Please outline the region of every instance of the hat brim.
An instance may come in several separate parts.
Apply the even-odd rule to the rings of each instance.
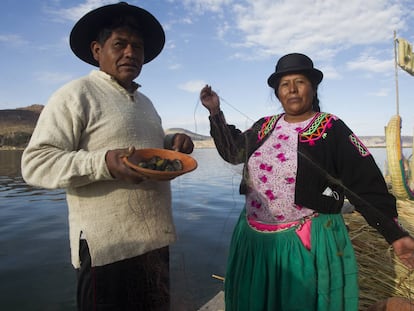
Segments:
[[[141,8],[123,3],[114,4],[103,6],[92,11],[83,16],[75,25],[72,30],[70,36],[70,47],[76,56],[87,63],[99,67],[99,63],[94,59],[91,49],[91,43],[96,40],[99,32],[105,27],[115,18],[125,16],[130,16],[136,19],[139,24],[142,28],[142,33],[144,44],[144,63],[147,63],[154,59],[163,49],[165,42],[165,34],[161,25],[153,15],[147,11]]]
[[[308,77],[315,86],[316,86],[321,82],[323,78],[323,74],[320,70],[313,68],[311,69],[291,69],[274,73],[269,77],[267,81],[268,85],[272,88],[275,88],[276,84],[277,81],[281,79],[281,77],[282,77],[289,74],[303,74]]]

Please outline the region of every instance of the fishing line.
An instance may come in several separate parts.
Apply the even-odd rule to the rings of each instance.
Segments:
[[[226,229],[231,222],[230,220],[233,213],[237,210],[236,220],[237,219],[243,205],[243,203],[241,204],[240,209],[238,209],[239,203],[236,198],[236,194],[239,198],[241,196],[238,191],[235,190],[240,182],[241,173],[235,170],[235,165],[228,164],[227,168],[228,167],[233,173],[231,177],[232,189],[233,189],[231,193],[233,205],[228,208],[228,213],[225,215],[223,224],[219,233],[220,243],[216,243],[214,249],[213,253],[217,253],[220,247],[224,244],[224,240]],[[237,112],[253,123],[255,121],[242,111],[231,104],[224,98],[218,95],[220,102],[220,104],[223,103],[230,107]],[[196,115],[197,109],[201,102],[200,98],[198,98],[195,106],[193,115],[194,123],[194,131],[198,134],[197,122]],[[210,275],[214,275],[219,272],[215,271],[210,271]],[[210,266],[212,265],[213,259],[211,259],[209,265]],[[232,228],[230,231],[230,236],[232,233]],[[237,175],[238,180],[234,179]],[[228,249],[229,245],[225,248]],[[223,160],[223,162],[228,163]]]
[[[199,165],[199,169],[206,170],[210,176],[200,176],[202,180],[206,177],[207,182],[203,182],[198,178],[192,181],[191,176],[179,178],[173,181],[173,189],[174,203],[173,208],[182,220],[189,223],[188,228],[194,230],[199,227],[204,228],[199,232],[204,232],[206,227],[213,231],[209,233],[195,233],[185,237],[185,246],[180,246],[174,254],[174,260],[178,270],[181,287],[185,289],[185,302],[189,310],[196,310],[195,301],[207,301],[223,290],[221,282],[212,278],[213,274],[224,275],[227,257],[226,253],[229,247],[233,226],[232,216],[239,215],[239,211],[234,211],[237,206],[240,210],[243,203],[235,200],[237,189],[236,184],[239,178],[235,178],[239,174],[221,174],[219,169],[220,176],[214,176],[214,171],[208,167],[218,161],[220,166],[226,163],[220,158],[211,157],[213,153],[206,148],[199,159],[211,159],[211,163],[207,167],[204,162]],[[227,200],[221,196],[218,198],[214,195],[216,187],[226,186],[232,184],[231,190],[222,195],[234,198]],[[198,286],[193,279],[199,279],[206,288],[215,290],[209,293],[202,291],[193,292]],[[194,272],[192,256],[204,257],[199,264],[198,272]],[[177,226],[178,240],[180,242],[180,229]],[[187,234],[189,229],[185,229],[181,234]],[[212,184],[208,185],[208,180],[213,180]],[[214,183],[214,179],[219,179],[218,183]],[[199,235],[200,239],[194,240]],[[199,250],[200,246],[205,250]],[[205,237],[205,241],[201,240]]]
[[[215,233],[217,237],[208,237],[206,243],[206,247],[210,248],[210,251],[213,256],[208,256],[205,261],[203,270],[204,278],[211,281],[211,286],[216,286],[221,284],[216,284],[211,276],[216,273],[225,273],[226,258],[222,259],[217,258],[214,254],[222,254],[228,249],[234,224],[238,218],[244,203],[238,191],[238,187],[241,177],[240,169],[227,163],[219,157],[217,160],[229,170],[229,174],[222,177],[230,181],[220,180],[232,187],[228,194],[230,198],[226,204],[226,200],[216,206],[214,193],[211,193],[211,197],[206,193],[206,199],[199,198],[200,202],[186,202],[186,193],[191,187],[182,178],[174,181],[173,191],[177,197],[173,200],[174,204],[173,208],[178,213],[180,213],[183,221],[197,222],[199,220],[187,219],[188,209],[188,204],[193,204],[200,205],[195,210],[206,208],[211,209],[211,213],[214,213],[214,208],[224,206],[220,213],[220,220],[216,227]],[[182,286],[190,293],[193,287],[191,281],[192,275],[185,249],[178,248],[175,254],[175,263],[182,278],[184,278]],[[247,119],[253,121],[251,118],[223,98],[219,96],[220,102],[230,107],[242,115]],[[199,135],[196,114],[201,100],[198,98],[195,104],[193,113],[195,133]],[[186,303],[191,305],[195,297],[188,295]],[[223,178],[219,176],[215,177],[213,171],[207,168],[207,172],[213,178]],[[208,226],[204,221],[200,219],[200,223]],[[196,181],[195,187],[201,187]],[[181,230],[177,227],[177,234]],[[211,157],[207,152],[206,156]]]
[[[239,113],[252,123],[255,121],[246,114],[234,106],[230,104],[227,100],[222,97],[218,95],[218,96],[220,100],[220,104],[222,102],[230,107]],[[198,133],[197,124],[196,114],[197,110],[198,107],[201,102],[200,98],[198,98],[195,105],[193,114],[194,126],[194,132],[197,134],[202,135]],[[232,168],[233,171],[240,175],[241,173],[234,170],[234,165],[230,165],[228,166]]]
[[[254,122],[254,120],[244,113],[232,105],[222,97],[220,95],[219,97],[221,101],[222,101],[229,106],[242,115],[247,119],[251,121],[252,122]]]
[[[226,100],[223,97],[219,96],[220,102],[221,103],[223,103],[227,105],[237,112],[241,114],[243,116],[248,120],[252,122],[254,122],[255,121],[246,114],[231,104]],[[201,102],[199,98],[198,99],[194,108],[193,116],[195,131],[198,135],[197,126],[196,114],[198,106]]]
[[[220,230],[218,232],[218,239],[212,248],[213,249],[212,253],[215,254],[223,247],[228,250],[230,238],[225,242],[226,235],[231,236],[234,224],[233,224],[229,230],[229,224],[232,223],[231,219],[235,212],[238,212],[234,219],[237,219],[244,203],[237,189],[241,178],[241,169],[236,166],[225,162],[220,156],[219,160],[232,172],[229,177],[231,180],[231,199],[232,205],[223,207],[228,211],[222,215],[223,222],[220,226]],[[239,109],[232,105],[225,99],[219,95],[220,102],[230,107],[252,122],[255,121]],[[197,114],[197,110],[201,102],[202,101],[198,98],[194,107],[193,117],[194,121],[194,130],[197,135],[198,133],[198,127],[196,115]],[[210,267],[208,272],[210,276],[221,271],[214,271],[214,266],[217,265],[212,257],[207,264]],[[179,193],[182,190],[180,182],[179,184]],[[207,116],[205,120],[209,120]],[[223,262],[224,267],[226,262]],[[241,199],[237,199],[238,196]],[[226,231],[229,231],[228,235]]]

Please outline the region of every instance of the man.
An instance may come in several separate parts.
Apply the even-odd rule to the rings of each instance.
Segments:
[[[92,71],[89,75],[68,83],[52,95],[41,115],[29,143],[22,156],[22,175],[29,184],[46,188],[66,188],[69,213],[69,227],[72,263],[78,273],[78,310],[169,310],[169,254],[168,245],[175,241],[176,235],[171,213],[171,195],[169,182],[159,182],[144,179],[141,175],[124,165],[121,158],[131,148],[168,148],[191,154],[193,150],[192,139],[183,133],[165,137],[161,124],[161,120],[150,100],[138,90],[139,85],[133,81],[140,75],[142,65],[154,59],[161,51],[165,42],[164,31],[155,17],[145,10],[123,2],[116,4],[104,6],[87,13],[75,24],[70,36],[70,46],[77,57],[101,69]]]

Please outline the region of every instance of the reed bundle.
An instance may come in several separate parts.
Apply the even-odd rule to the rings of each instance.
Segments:
[[[401,118],[399,115],[395,115],[390,118],[388,125],[385,128],[386,147],[388,168],[389,180],[392,189],[392,193],[399,199],[404,200],[412,198],[408,187],[404,168],[402,151],[401,146]]]
[[[395,256],[390,246],[378,232],[367,224],[364,218],[357,211],[349,214],[344,214],[344,218],[346,223],[349,228],[349,232],[355,251],[357,258],[359,270],[360,302],[359,310],[365,310],[370,306],[379,301],[392,297],[404,297],[414,302],[414,271],[409,271]],[[398,200],[397,203],[400,222],[408,232],[414,233],[414,201],[406,201]]]

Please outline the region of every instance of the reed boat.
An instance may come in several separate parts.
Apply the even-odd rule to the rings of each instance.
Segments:
[[[402,150],[401,137],[401,118],[399,115],[395,115],[390,118],[387,126],[385,128],[386,150],[387,156],[388,176],[391,186],[391,191],[396,198],[402,200],[414,200],[414,192],[410,186],[412,177],[410,161],[404,157]]]
[[[401,38],[397,39],[394,31],[394,55],[395,71],[396,93],[396,106],[397,114],[391,117],[385,129],[386,149],[387,155],[388,179],[391,186],[391,191],[397,199],[404,200],[414,200],[414,191],[411,186],[414,181],[412,177],[414,173],[414,164],[404,157],[402,150],[401,135],[401,124],[402,120],[399,114],[398,78],[398,65],[403,70],[412,75],[414,75],[414,56],[412,52],[412,45],[406,40]]]

